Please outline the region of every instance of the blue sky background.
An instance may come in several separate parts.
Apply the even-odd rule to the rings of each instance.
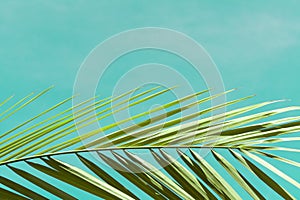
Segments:
[[[229,1],[225,2],[215,1],[200,1],[194,0],[177,2],[169,0],[163,1],[130,1],[64,0],[43,1],[33,0],[23,1],[17,0],[0,1],[0,100],[14,94],[18,99],[33,91],[40,91],[50,86],[56,85],[52,92],[30,107],[32,113],[40,111],[52,105],[61,99],[71,96],[76,73],[84,59],[95,46],[109,37],[122,31],[135,28],[151,26],[169,28],[185,33],[204,46],[213,59],[221,73],[226,89],[236,88],[240,89],[231,97],[240,97],[251,94],[258,95],[253,102],[278,99],[291,99],[288,105],[299,105],[300,97],[299,88],[300,46],[300,2],[295,0],[285,1]],[[151,59],[156,56],[167,63],[176,65],[174,61],[169,57],[160,58],[158,54],[153,53]],[[146,52],[144,56],[132,57],[133,60],[139,59],[138,64],[148,60]],[[7,122],[7,126],[29,114],[24,111],[12,122]],[[109,92],[112,84],[108,81],[100,90]],[[123,64],[131,65],[132,61],[124,59]],[[119,71],[113,71],[115,76],[116,81]],[[195,83],[196,79],[191,76],[191,80]]]
[[[243,93],[255,93],[262,99],[289,98],[295,101],[300,100],[297,91],[297,69],[299,62],[298,55],[300,35],[298,5],[297,1],[274,2],[270,3],[255,2],[245,3],[239,1],[223,4],[212,1],[208,3],[201,3],[197,1],[191,1],[187,3],[176,3],[169,1],[153,1],[149,3],[142,1],[137,2],[129,1],[78,1],[2,1],[0,14],[1,58],[1,87],[4,97],[13,93],[20,95],[27,94],[33,90],[40,90],[54,84],[56,88],[54,92],[64,96],[70,96],[75,76],[78,69],[83,60],[95,46],[112,35],[128,29],[149,26],[156,26],[174,29],[182,32],[190,36],[203,45],[216,63],[223,77],[226,88],[241,87]]]

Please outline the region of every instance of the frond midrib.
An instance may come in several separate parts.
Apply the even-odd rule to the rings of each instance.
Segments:
[[[44,157],[54,156],[70,154],[84,153],[87,152],[108,151],[119,150],[124,150],[153,149],[180,149],[184,148],[195,149],[205,148],[206,149],[211,149],[215,148],[222,149],[240,149],[240,147],[234,146],[236,147],[226,146],[208,146],[202,145],[204,146],[186,145],[177,145],[175,146],[140,146],[120,147],[112,147],[102,148],[86,149],[74,150],[57,152],[41,154],[33,155],[16,159],[0,162],[0,166],[2,166],[10,164],[21,161],[25,161]]]

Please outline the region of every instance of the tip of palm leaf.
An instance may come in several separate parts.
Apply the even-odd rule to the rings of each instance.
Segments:
[[[103,154],[98,151],[97,152],[98,155],[101,159],[106,160],[107,157]]]
[[[79,94],[75,94],[71,96],[71,98],[75,98],[79,96]]]
[[[176,150],[179,155],[180,156],[184,156],[185,155],[178,147]]]
[[[288,100],[286,99],[280,99],[276,100],[272,100],[268,102],[275,102],[273,103],[282,102],[286,102]]]

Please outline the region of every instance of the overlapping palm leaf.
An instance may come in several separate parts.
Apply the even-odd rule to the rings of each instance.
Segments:
[[[300,119],[299,115],[277,118],[268,118],[276,115],[299,110],[300,107],[294,106],[262,111],[254,113],[255,110],[281,101],[273,101],[260,103],[231,110],[219,115],[209,116],[211,112],[245,100],[252,97],[247,97],[227,102],[223,104],[206,108],[187,115],[177,116],[181,113],[225,94],[221,94],[201,98],[208,90],[202,91],[135,115],[130,118],[115,122],[87,132],[79,136],[75,134],[78,129],[83,129],[116,113],[147,101],[170,91],[157,87],[140,92],[133,96],[128,97],[132,90],[117,97],[98,100],[97,98],[90,99],[64,111],[56,112],[56,109],[69,102],[72,98],[67,99],[5,132],[0,134],[0,165],[1,171],[10,171],[19,179],[13,179],[1,172],[0,182],[1,186],[0,191],[1,199],[47,199],[49,195],[62,199],[76,199],[76,195],[67,192],[57,186],[62,184],[66,187],[74,187],[79,191],[88,193],[96,198],[113,199],[139,199],[143,196],[159,199],[241,199],[246,196],[256,199],[263,199],[267,197],[256,184],[258,183],[269,191],[276,197],[280,196],[285,199],[297,199],[297,193],[287,190],[281,183],[274,179],[274,175],[295,188],[295,192],[300,189],[299,177],[293,177],[283,169],[279,169],[273,161],[280,162],[295,168],[299,170],[300,163],[295,160],[282,156],[282,152],[290,152],[299,153],[299,149],[286,146],[291,141],[299,141]],[[13,98],[11,97],[3,101],[0,106],[5,108],[0,111],[0,121],[9,120],[10,117],[48,91],[48,89],[34,96],[29,95],[8,107]],[[152,157],[152,162],[132,152],[141,150],[145,151]],[[115,128],[135,119],[140,119],[137,124],[131,125],[121,129]],[[80,164],[74,164],[64,160],[62,154],[77,160]],[[25,182],[37,186],[40,190],[33,189],[22,183]],[[199,149],[209,150],[208,156],[203,157]],[[86,151],[92,151],[95,157],[89,158]],[[51,111],[56,113],[40,120],[41,116],[48,115]],[[99,161],[99,159],[111,168],[107,170]],[[111,175],[112,171],[116,171],[118,175]],[[135,188],[134,192],[127,187]],[[50,177],[56,181],[48,181]],[[75,116],[71,110],[76,110]],[[87,141],[82,146],[82,140]],[[156,115],[149,118],[149,114]]]

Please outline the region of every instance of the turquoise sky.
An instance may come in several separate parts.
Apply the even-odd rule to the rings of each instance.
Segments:
[[[33,91],[40,91],[54,84],[55,90],[29,109],[37,112],[55,103],[59,100],[71,96],[76,73],[84,59],[95,46],[112,35],[129,29],[153,26],[173,29],[184,33],[193,38],[205,48],[213,59],[222,75],[226,89],[236,88],[240,89],[232,97],[240,97],[251,94],[258,95],[253,102],[278,99],[292,99],[287,105],[299,105],[300,100],[299,85],[300,53],[300,1],[238,1],[201,1],[193,0],[185,1],[157,0],[149,1],[143,0],[139,1],[123,0],[118,1],[78,0],[51,0],[46,1],[30,0],[25,1],[21,0],[2,1],[0,3],[0,100],[13,94],[20,98]],[[176,65],[173,57],[161,57],[157,54],[151,53],[161,61]],[[144,53],[134,65],[147,61],[154,61]],[[100,89],[107,92],[112,88],[109,81]],[[122,64],[130,65],[134,62],[125,59]],[[121,72],[113,71],[116,81]],[[190,75],[194,84],[196,79]],[[23,112],[20,119],[27,114]]]
[[[263,3],[259,1],[252,1],[248,3],[240,1],[233,1],[222,4],[216,1],[211,1],[204,3],[197,1],[180,2],[166,1],[109,1],[65,1],[19,1],[1,1],[0,12],[0,30],[1,46],[0,51],[1,81],[1,95],[6,96],[12,94],[24,95],[34,90],[41,90],[53,84],[57,87],[54,92],[63,96],[70,96],[76,73],[83,60],[95,46],[112,35],[129,29],[148,26],[154,26],[174,29],[182,32],[190,36],[202,44],[212,57],[222,74],[226,88],[240,88],[243,94],[255,93],[262,99],[290,98],[295,102],[299,101],[300,96],[297,91],[298,87],[297,81],[299,64],[300,32],[300,17],[298,1],[272,1],[272,3]]]

